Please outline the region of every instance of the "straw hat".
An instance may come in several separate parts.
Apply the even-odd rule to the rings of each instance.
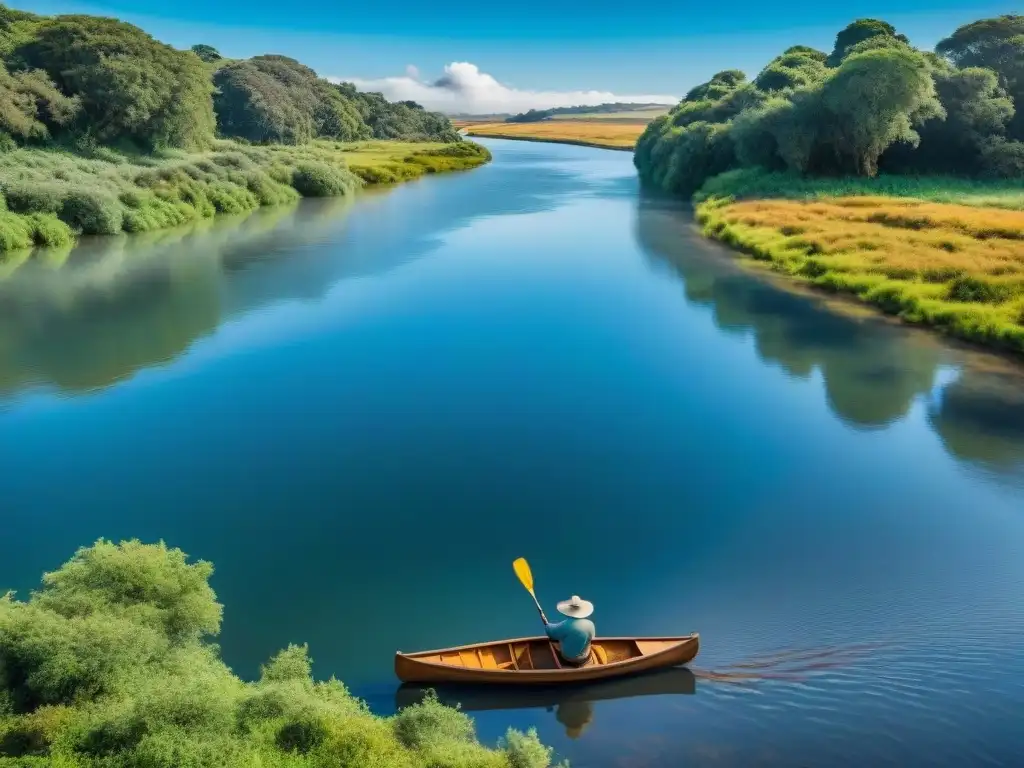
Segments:
[[[578,596],[574,595],[568,600],[562,601],[557,604],[557,610],[564,615],[574,618],[585,618],[589,616],[593,613],[594,607],[592,603],[582,599]]]

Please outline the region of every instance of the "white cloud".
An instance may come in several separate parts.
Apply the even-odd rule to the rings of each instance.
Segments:
[[[444,75],[433,82],[422,80],[416,67],[408,65],[405,75],[377,79],[341,78],[327,78],[337,83],[344,79],[355,84],[360,90],[382,92],[390,101],[413,100],[430,109],[453,113],[481,114],[522,112],[531,109],[597,104],[613,102],[653,103],[676,104],[678,97],[663,94],[655,95],[618,94],[606,91],[541,91],[521,90],[502,83],[470,62],[453,62],[445,67]]]

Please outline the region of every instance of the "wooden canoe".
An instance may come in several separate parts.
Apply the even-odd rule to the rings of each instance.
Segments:
[[[395,671],[400,681],[416,683],[474,683],[528,685],[547,685],[601,680],[686,664],[697,655],[699,648],[699,634],[678,637],[628,637],[598,638],[593,641],[591,657],[585,666],[579,667],[566,666],[557,656],[551,643],[546,637],[521,638],[406,654],[396,651]]]

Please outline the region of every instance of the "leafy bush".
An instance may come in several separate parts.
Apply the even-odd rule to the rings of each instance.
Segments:
[[[1011,141],[997,137],[991,139],[982,146],[981,151],[980,164],[986,174],[996,177],[1024,179],[1024,141]]]
[[[349,172],[336,169],[321,163],[313,163],[308,162],[300,164],[293,172],[291,184],[303,197],[319,197],[340,196],[350,194],[357,188],[357,182],[354,176]]]
[[[478,744],[469,718],[432,700],[388,719],[375,717],[337,681],[314,682],[307,646],[291,645],[268,660],[258,683],[242,683],[220,660],[217,648],[203,639],[219,629],[220,607],[209,587],[210,565],[190,562],[179,550],[132,541],[116,545],[101,540],[43,579],[43,587],[23,603],[8,595],[0,599],[0,764],[80,768],[245,768],[256,765],[316,768],[548,768],[551,753],[530,734],[509,733],[499,751]]]
[[[5,211],[0,211],[0,252],[18,250],[30,248],[34,243],[33,230],[25,217]]]
[[[63,204],[65,191],[60,185],[50,182],[16,182],[4,185],[3,191],[7,201],[7,209],[16,213],[48,213],[55,214],[59,212]]]
[[[422,702],[405,708],[394,717],[395,734],[399,741],[407,747],[420,749],[437,742],[457,742],[472,743],[475,738],[475,730],[472,720],[462,712],[441,705],[432,691]]]
[[[535,729],[531,728],[526,734],[510,728],[502,741],[502,745],[507,753],[511,768],[545,768],[549,766],[553,749],[544,746],[539,740]]]
[[[90,190],[72,189],[65,195],[59,216],[63,221],[85,234],[102,235],[116,234],[122,230],[123,209],[119,201],[111,195]]]
[[[53,214],[40,213],[28,214],[27,220],[32,230],[32,240],[35,245],[45,247],[61,247],[71,245],[74,240],[74,234],[70,227]]]

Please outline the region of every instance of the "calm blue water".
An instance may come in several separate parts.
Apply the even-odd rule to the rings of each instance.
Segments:
[[[214,586],[226,609],[221,644],[227,661],[244,677],[288,642],[310,642],[317,676],[338,675],[384,713],[403,701],[392,672],[392,653],[536,633],[536,612],[510,570],[515,556],[530,559],[545,606],[576,593],[594,602],[600,633],[703,635],[694,678],[662,680],[614,699],[598,689],[590,701],[470,700],[484,738],[531,724],[575,766],[778,765],[1012,765],[1024,750],[1024,377],[1013,366],[871,318],[847,316],[749,275],[716,246],[699,238],[683,210],[639,195],[629,154],[566,146],[488,141],[495,162],[474,172],[424,180],[346,203],[314,202],[186,232],[93,241],[72,252],[0,267],[0,586],[24,590],[96,537],[161,539],[215,565]]]

